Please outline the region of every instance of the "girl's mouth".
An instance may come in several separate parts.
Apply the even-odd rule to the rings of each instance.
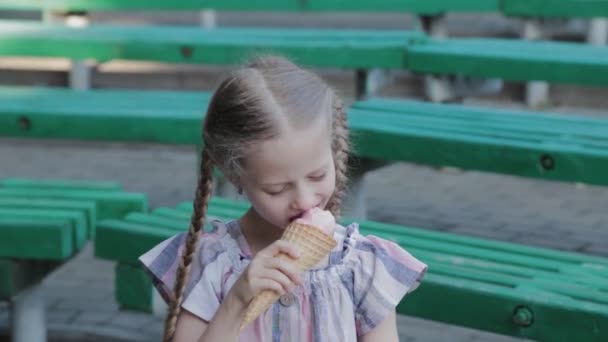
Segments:
[[[289,221],[290,223],[302,217],[304,213],[303,212],[297,215],[295,215],[289,218]]]

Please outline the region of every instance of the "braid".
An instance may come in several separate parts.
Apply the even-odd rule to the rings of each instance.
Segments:
[[[201,161],[199,178],[193,206],[193,213],[188,233],[185,242],[185,246],[181,260],[177,270],[173,297],[169,304],[165,325],[164,336],[163,341],[168,342],[172,339],[176,328],[177,318],[181,310],[181,306],[184,292],[190,271],[192,258],[195,251],[200,231],[204,223],[208,205],[212,190],[212,174],[213,162],[208,153],[207,148],[204,148],[201,155]]]
[[[347,184],[348,158],[350,148],[348,132],[347,115],[343,102],[339,99],[337,95],[334,95],[333,131],[332,148],[334,156],[334,162],[336,177],[335,186],[335,190],[327,206],[334,216],[339,217],[340,213],[342,199],[346,190]]]

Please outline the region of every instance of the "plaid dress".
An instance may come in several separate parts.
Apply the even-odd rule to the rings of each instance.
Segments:
[[[335,233],[337,244],[325,261],[303,275],[304,284],[297,287],[289,294],[283,296],[269,309],[243,330],[239,341],[309,341],[320,342],[351,341],[356,342],[358,337],[369,332],[394,310],[403,297],[417,287],[426,271],[427,266],[412,256],[395,243],[372,236],[363,236],[359,232],[357,223],[346,227],[338,226]],[[237,221],[222,222],[214,221],[212,230],[201,234],[194,259],[182,306],[186,310],[206,321],[210,321],[229,290],[250,262],[251,253]],[[155,286],[166,301],[173,286],[177,267],[186,233],[181,233],[164,241],[140,257],[140,261],[151,276]]]

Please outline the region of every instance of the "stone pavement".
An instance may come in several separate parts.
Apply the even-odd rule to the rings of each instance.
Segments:
[[[485,173],[440,170],[400,163],[376,171],[368,177],[370,216],[374,219],[446,231],[603,255],[608,255],[608,215],[600,211],[608,200],[608,188],[579,186],[572,184],[532,180]],[[0,138],[0,177],[19,176],[23,177],[119,180],[127,190],[149,193],[152,206],[172,205],[192,198],[194,180],[195,158],[193,149],[153,145],[129,145],[98,143],[49,142]],[[52,341],[158,341],[162,328],[162,319],[151,315],[119,311],[113,297],[113,266],[111,262],[95,259],[90,245],[80,256],[65,265],[45,281],[43,287],[47,299],[50,334]],[[411,318],[399,317],[400,341],[509,341],[515,339]],[[5,306],[0,306],[0,330],[9,324]]]

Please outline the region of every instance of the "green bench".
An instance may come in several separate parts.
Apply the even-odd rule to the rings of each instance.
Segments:
[[[306,66],[324,68],[330,67],[352,70],[357,74],[356,90],[359,98],[375,90],[368,77],[368,71],[375,68],[404,69],[404,48],[409,40],[422,38],[423,34],[415,31],[387,30],[305,29],[227,28],[202,29],[198,27],[126,26],[97,25],[81,28],[33,22],[0,21],[0,56],[66,57],[75,60],[95,60],[100,63],[115,60],[133,60],[188,64],[230,65],[243,63],[250,57],[263,53],[276,53],[284,55]]]
[[[44,302],[39,289],[39,285],[47,275],[75,256],[95,234],[95,226],[98,220],[124,217],[127,213],[147,210],[147,199],[144,194],[124,192],[118,183],[112,182],[25,179],[21,178],[0,179],[0,301],[9,301],[11,305],[12,327],[12,340],[16,342],[31,342],[46,341],[45,315]]]
[[[608,185],[608,155],[605,151],[608,146],[608,120],[583,116],[525,111],[512,111],[478,107],[440,104],[392,99],[375,98],[356,102],[349,107],[349,122],[358,158],[386,162],[400,161],[439,166],[448,166],[553,180],[559,180]],[[209,93],[190,92],[115,90],[76,91],[65,89],[2,87],[0,91],[0,136],[35,138],[50,138],[196,145],[200,143],[200,124],[209,99]]]
[[[208,30],[192,27],[128,27],[99,25],[82,28],[77,28],[39,23],[0,22],[0,56],[41,56],[64,57],[78,60],[95,59],[100,62],[116,59],[156,61],[174,63],[230,64],[241,63],[254,53],[273,52],[283,54],[306,66],[344,68],[356,71],[359,76],[357,86],[359,97],[373,94],[376,88],[367,76],[367,71],[377,68],[398,70],[403,69],[418,73],[432,75],[459,75],[495,78],[518,81],[546,81],[559,83],[604,86],[608,83],[608,47],[597,47],[580,44],[556,42],[532,42],[516,39],[431,39],[418,32],[387,30],[365,30],[295,29],[283,30],[254,28],[219,28]]]
[[[510,17],[517,17],[523,19],[523,38],[531,40],[541,40],[545,35],[543,31],[543,21],[549,19],[572,19],[576,18],[589,19],[589,27],[587,37],[587,42],[596,46],[606,46],[608,39],[608,1],[603,0],[500,0],[500,9],[503,14]],[[540,106],[548,103],[549,89],[549,84],[541,82],[534,82],[529,84],[526,90],[526,102],[533,106]]]
[[[363,234],[372,234],[395,241],[429,265],[429,271],[422,285],[396,308],[399,313],[518,337],[554,341],[605,341],[608,337],[608,259],[475,238],[369,221],[360,221]],[[185,231],[190,219],[192,203],[183,203],[174,208],[158,208],[149,213],[133,213],[120,220],[103,220],[98,225],[98,237],[95,242],[95,256],[116,262],[115,297],[122,309],[164,314],[163,302],[153,289],[150,279],[139,265],[137,258],[155,245],[176,233]],[[214,198],[210,203],[208,214],[210,218],[235,219],[249,207],[246,203]]]

